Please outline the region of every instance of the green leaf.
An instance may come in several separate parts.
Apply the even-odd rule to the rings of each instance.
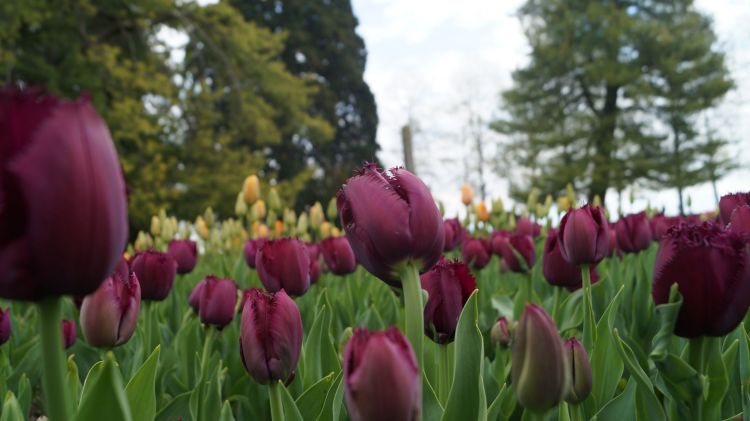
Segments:
[[[653,384],[638,362],[631,348],[622,339],[619,335],[618,330],[614,328],[613,333],[616,340],[617,346],[616,348],[625,365],[633,378],[639,383],[636,392],[636,406],[639,419],[650,420],[665,420],[666,416],[663,408],[658,398],[656,397]]]
[[[113,356],[109,351],[104,361],[96,364],[90,371],[85,381],[81,400],[76,417],[76,421],[93,421],[97,420],[118,421],[132,421],[129,405],[124,390],[120,373]]]
[[[284,413],[284,417],[285,421],[304,421],[296,404],[294,400],[290,394],[288,390],[283,384],[279,383],[278,386],[280,388],[280,392]]]
[[[422,380],[423,387],[422,400],[422,415],[424,420],[437,420],[441,418],[444,412],[444,410],[437,397],[434,390],[427,377],[423,371]]]
[[[703,419],[707,420],[716,419],[721,419],[721,406],[729,386],[729,381],[727,372],[722,358],[721,349],[722,338],[705,337],[703,341],[706,341],[705,347],[706,375],[708,379],[708,393],[705,404],[703,408]]]
[[[624,368],[624,363],[617,353],[615,340],[612,335],[614,321],[621,301],[623,288],[621,287],[607,307],[596,328],[597,334],[597,340],[591,355],[593,389],[589,399],[594,401],[594,408],[591,412],[598,410],[614,396]]]
[[[674,284],[671,289],[670,294],[670,302],[655,306],[655,312],[659,328],[652,340],[652,350],[650,356],[654,361],[660,361],[667,357],[673,337],[674,328],[683,300],[678,290],[678,285]]]
[[[24,373],[19,380],[18,389],[18,397],[17,399],[21,408],[24,419],[28,419],[31,407],[31,387],[30,382],[27,376]],[[80,381],[78,383],[80,386]]]
[[[235,421],[235,419],[228,401],[225,401],[222,407],[221,413],[220,414],[219,421]]]
[[[696,399],[702,399],[703,387],[700,376],[693,367],[677,355],[670,353],[655,362],[657,367],[669,390],[675,399],[679,399],[683,405],[691,404]]]
[[[191,421],[192,419],[189,406],[190,398],[193,392],[185,392],[175,397],[157,413],[155,421],[173,421],[177,419],[181,419],[184,421]]]
[[[156,395],[155,386],[156,374],[159,360],[161,345],[158,345],[149,357],[138,370],[131,380],[128,383],[125,389],[132,415],[135,420],[150,420],[154,418],[156,413]]]
[[[344,384],[343,379],[338,385],[336,389],[332,403],[332,420],[336,421],[340,420],[341,414],[342,416],[341,410],[344,405],[343,401],[344,389]]]
[[[742,404],[743,410],[743,419],[750,419],[750,350],[749,339],[745,329],[744,323],[741,323],[739,328],[740,332],[739,357],[739,371],[742,395],[743,400]]]
[[[209,374],[203,373],[199,378],[197,386],[193,391],[190,398],[190,410],[194,420],[212,420],[218,418],[220,414],[222,404],[221,395],[221,364],[218,364],[215,370],[206,370]]]
[[[516,400],[512,390],[507,383],[503,383],[499,393],[488,409],[487,414],[487,421],[504,420],[509,419],[516,405]]]
[[[329,333],[330,306],[323,304],[315,319],[312,327],[303,347],[304,370],[303,375],[303,386],[309,387],[316,383],[323,375],[324,372],[335,372],[340,370],[340,363]]]
[[[624,391],[613,399],[606,403],[600,411],[593,417],[598,421],[609,421],[632,420],[636,419],[635,403],[636,395],[636,388],[637,382],[631,377],[626,386]]]
[[[481,420],[486,418],[486,399],[481,374],[484,348],[482,336],[478,326],[478,291],[475,290],[466,303],[459,319],[456,331],[455,352],[455,361],[452,385],[442,420],[446,421]]]
[[[0,421],[24,421],[27,419],[24,415],[20,405],[15,396],[11,391],[8,391],[5,398],[2,409],[2,414],[0,417]]]
[[[73,355],[70,355],[67,360],[66,382],[69,388],[69,394],[72,398],[75,403],[79,402],[79,397],[81,393],[82,387],[80,380],[78,368],[73,358]]]
[[[343,373],[339,372],[334,382],[329,389],[325,399],[324,405],[322,410],[316,419],[318,421],[329,421],[333,420],[333,406],[336,404],[341,405],[342,402],[334,403],[338,388],[341,387],[342,381],[342,377]]]
[[[316,419],[320,413],[325,402],[325,398],[336,377],[334,373],[329,373],[307,389],[297,398],[296,403],[297,407],[302,415],[303,419],[308,420]]]

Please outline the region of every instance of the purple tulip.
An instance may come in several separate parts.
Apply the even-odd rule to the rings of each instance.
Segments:
[[[141,290],[138,278],[135,273],[128,273],[124,278],[118,270],[109,276],[95,292],[86,296],[83,300],[80,313],[80,321],[85,339],[91,346],[109,348],[123,344],[128,341],[135,331],[141,303]]]
[[[645,212],[641,212],[622,217],[615,223],[616,238],[619,249],[626,253],[636,253],[648,248],[651,243],[653,236],[648,218]]]
[[[491,252],[501,258],[502,258],[502,250],[507,244],[511,235],[513,235],[508,231],[494,231],[491,235],[490,242],[490,246]]]
[[[732,231],[740,233],[746,233],[750,234],[750,206],[745,205],[735,208],[731,215],[730,220],[730,224],[729,226]]]
[[[500,242],[500,250],[503,260],[507,263],[508,267],[512,272],[521,273],[525,273],[531,270],[535,263],[536,256],[535,251],[535,243],[530,235],[514,234],[505,241]],[[522,258],[523,262],[518,259],[518,255]]]
[[[470,265],[473,269],[483,269],[489,262],[491,257],[490,252],[490,245],[488,240],[483,238],[467,238],[462,245],[462,253],[463,261]]]
[[[75,342],[77,338],[77,332],[76,328],[75,321],[71,320],[61,320],[61,328],[63,339],[63,343],[64,349],[70,348]]]
[[[244,251],[245,258],[247,265],[251,268],[256,269],[256,257],[257,253],[265,244],[268,240],[265,238],[259,238],[257,239],[249,239],[246,243]]]
[[[167,253],[177,262],[177,274],[186,274],[192,272],[196,265],[198,254],[197,245],[194,241],[188,240],[172,240],[169,244]]]
[[[744,205],[750,205],[750,192],[745,193],[740,193],[728,194],[721,197],[719,204],[720,218],[722,223],[725,225],[730,223],[732,212],[737,208]]]
[[[345,237],[329,237],[320,242],[320,246],[326,265],[331,272],[338,275],[346,275],[355,271],[357,265],[356,258],[347,238]]]
[[[578,209],[573,209],[566,213],[561,222],[558,236],[563,257],[569,262],[578,266],[586,264],[596,264],[611,253],[609,226],[603,211],[600,207],[592,206],[588,204]]]
[[[193,288],[188,298],[188,303],[196,314],[199,314],[201,294],[206,282],[206,279],[203,279],[196,284]]]
[[[395,326],[383,331],[371,332],[361,328],[355,329],[353,335],[345,347],[343,368],[344,376],[344,395],[350,418],[354,421],[375,421],[379,420],[400,421],[412,421],[418,419],[421,411],[421,377],[414,352],[409,342]]]
[[[337,205],[341,222],[358,262],[370,272],[392,286],[401,287],[401,282],[396,268],[399,264],[409,260],[416,263],[421,273],[433,266],[442,254],[444,246],[444,231],[442,218],[429,190],[419,178],[405,169],[395,168],[386,172],[378,169],[374,162],[366,165],[345,183],[337,194]]]
[[[275,293],[266,293],[259,289],[250,289],[242,312],[240,336],[240,351],[243,362],[247,370],[258,383],[265,384],[280,380],[284,382],[290,382],[293,378],[297,363],[301,352],[303,333],[301,317],[297,306],[283,289]]]
[[[173,258],[166,253],[150,250],[137,253],[132,262],[131,268],[138,279],[141,290],[141,296],[143,300],[149,300],[160,301],[165,299],[169,294],[172,288],[177,269],[177,264]]]
[[[453,218],[444,220],[444,251],[451,251],[455,249],[463,240],[465,233],[463,228],[458,218]]]
[[[276,292],[283,288],[288,294],[295,296],[302,296],[310,286],[311,282],[310,270],[311,265],[308,247],[302,241],[291,238],[284,238],[278,240],[268,241],[259,251],[256,256],[256,268],[261,281],[268,292]]]
[[[559,245],[558,232],[554,229],[550,229],[545,244],[542,265],[543,274],[548,283],[555,286],[567,288],[571,292],[581,288],[582,286],[582,274],[580,268],[570,263],[563,258]],[[594,266],[589,267],[592,285],[599,280]]]
[[[516,234],[521,235],[527,235],[533,237],[538,237],[541,232],[541,226],[535,223],[529,219],[524,217],[522,217],[517,220],[516,229]]]
[[[0,307],[0,345],[2,345],[8,341],[10,337],[11,333],[10,308],[7,308],[4,310]]]
[[[11,299],[38,300],[47,296],[84,295],[94,291],[114,268],[126,244],[128,230],[125,185],[117,155],[106,125],[93,108],[88,98],[71,101],[61,100],[33,88],[23,90],[13,87],[0,89],[0,297]]]
[[[491,329],[490,336],[492,343],[493,343],[503,348],[508,348],[510,345],[513,337],[510,324],[506,317],[503,316],[498,318],[498,319]]]
[[[658,214],[651,218],[650,224],[653,237],[652,238],[656,241],[660,241],[668,229],[675,225],[676,225],[683,221],[683,218],[679,216],[669,217],[665,216],[662,214]]]
[[[592,370],[588,354],[582,344],[575,338],[571,338],[564,341],[565,350],[567,354],[567,369],[570,382],[565,400],[572,404],[577,404],[582,402],[588,397],[592,390]]]
[[[438,344],[446,344],[453,341],[459,317],[464,305],[471,294],[476,288],[476,282],[468,267],[464,263],[457,261],[448,261],[441,259],[432,269],[421,275],[421,287],[428,292],[428,299],[424,311],[425,334]]]
[[[743,235],[726,230],[711,222],[706,222],[700,225],[690,224],[681,224],[670,229],[661,241],[655,264],[652,291],[654,302],[659,305],[668,302],[671,286],[676,282],[683,300],[675,326],[675,335],[689,338],[701,336],[722,336],[733,330],[743,318],[750,304],[750,258],[747,241]]]
[[[199,304],[199,316],[203,324],[216,326],[220,331],[233,320],[237,298],[237,288],[235,282],[230,279],[220,279],[214,276],[207,276],[201,289]]]

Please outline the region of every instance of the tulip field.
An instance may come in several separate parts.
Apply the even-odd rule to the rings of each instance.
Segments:
[[[314,203],[299,211],[284,207],[275,188],[256,175],[249,175],[238,191],[235,215],[216,215],[210,208],[192,221],[179,221],[165,212],[153,216],[150,229],[128,239],[126,187],[106,125],[86,100],[63,101],[31,89],[0,90],[0,397],[0,421],[255,420],[325,421],[510,420],[750,420],[750,318],[750,192],[725,195],[716,211],[700,215],[666,216],[652,209],[624,216],[604,208],[596,197],[585,204],[571,189],[560,198],[509,207],[477,201],[468,186],[459,193],[466,208],[461,217],[443,215],[425,183],[402,167],[385,170],[370,162],[355,170],[329,204]],[[79,131],[57,132],[62,121],[76,121]]]

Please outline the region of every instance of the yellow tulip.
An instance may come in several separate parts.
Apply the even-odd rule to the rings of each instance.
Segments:
[[[259,178],[254,174],[247,177],[244,182],[243,189],[243,196],[245,201],[248,205],[252,205],[259,199],[261,195]]]
[[[464,205],[468,206],[468,205],[472,203],[474,196],[473,190],[471,188],[468,184],[464,183],[461,188],[461,199]]]
[[[490,216],[487,208],[485,203],[483,201],[476,205],[476,209],[475,209],[478,219],[483,222],[488,222]]]

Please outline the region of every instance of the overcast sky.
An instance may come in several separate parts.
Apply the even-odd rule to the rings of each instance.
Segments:
[[[448,0],[353,0],[354,11],[360,22],[358,32],[364,39],[369,53],[365,78],[375,95],[380,121],[377,138],[382,148],[379,158],[388,166],[404,164],[399,129],[411,119],[416,122],[415,147],[418,174],[424,178],[437,198],[446,204],[449,216],[460,208],[459,189],[467,173],[465,162],[475,162],[473,148],[466,144],[468,108],[485,121],[491,121],[499,109],[499,92],[511,86],[511,71],[526,64],[529,50],[517,19],[514,15],[522,0],[466,0],[459,2]],[[714,119],[724,135],[738,142],[737,154],[744,168],[719,183],[719,193],[750,189],[747,153],[750,149],[750,32],[747,28],[750,21],[750,0],[696,0],[697,6],[713,17],[722,49],[727,52],[729,65],[738,87],[727,97]],[[626,202],[626,211],[643,209],[647,203],[676,212],[676,193],[672,191],[650,192],[636,190],[636,203],[631,207]],[[706,185],[689,189],[693,212],[714,208],[711,186]],[[491,173],[487,178],[490,195],[507,199],[507,183]],[[493,146],[499,139],[496,134],[485,132],[486,156],[490,158],[498,153]],[[615,196],[611,193],[607,203],[615,209]]]

